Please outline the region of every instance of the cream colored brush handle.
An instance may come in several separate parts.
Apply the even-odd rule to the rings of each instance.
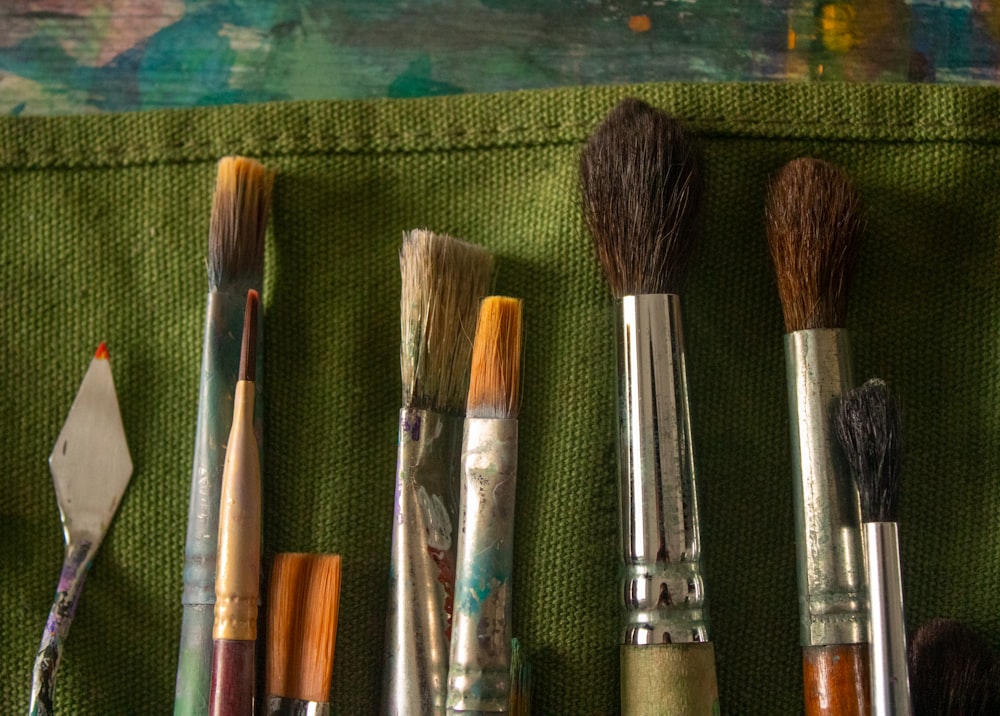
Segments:
[[[713,644],[708,642],[664,644],[639,646],[621,645],[621,698],[622,716],[715,716],[720,713]]]

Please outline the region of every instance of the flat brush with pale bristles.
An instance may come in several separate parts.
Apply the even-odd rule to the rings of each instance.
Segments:
[[[622,100],[588,140],[580,159],[583,211],[601,265],[616,301],[619,431],[618,442],[620,515],[623,584],[614,592],[624,596],[623,629],[621,633],[621,706],[624,716],[678,713],[717,714],[718,692],[713,646],[710,640],[700,548],[699,517],[679,293],[693,247],[701,186],[692,143],[678,120],[636,99]]]
[[[266,671],[266,685],[267,701],[264,713],[268,716],[302,716],[309,713],[318,716],[330,713],[329,699],[336,642],[341,578],[341,559],[338,554],[278,553],[272,567],[269,594]]]
[[[208,290],[205,317],[198,406],[183,575],[182,620],[174,708],[174,716],[204,716],[207,710],[211,668],[219,507],[225,449],[233,414],[233,400],[239,362],[247,290],[262,291],[264,244],[274,174],[254,160],[242,157],[226,157],[219,161],[210,221],[208,256]],[[254,384],[260,385],[263,371],[258,363]],[[257,349],[262,345],[263,333],[258,326]],[[262,419],[259,408],[254,421],[259,425]]]
[[[404,235],[400,251],[401,289],[401,370],[404,402],[400,414],[388,608],[384,656],[381,714],[444,714],[446,703],[447,667],[456,554],[460,461],[465,399],[468,387],[473,334],[479,302],[488,291],[493,262],[487,249],[443,235],[417,229]]]
[[[845,394],[838,408],[836,420],[837,434],[859,490],[869,601],[871,697],[872,713],[876,716],[911,716],[898,529],[900,493],[901,431],[899,409],[884,380],[873,379]]]
[[[483,300],[475,333],[462,451],[462,472],[454,612],[448,678],[448,713],[507,713],[509,708],[512,631],[511,623],[514,520],[517,469],[518,417],[520,398],[522,302],[518,299],[492,296]]]
[[[254,430],[255,376],[259,298],[257,291],[251,289],[247,293],[238,378],[234,395],[232,425],[227,443],[220,496],[217,568],[215,578],[215,596],[211,674],[208,707],[209,716],[246,716],[254,713],[256,674],[257,613],[260,588],[260,570],[262,489],[258,445]]]
[[[791,433],[801,642],[803,649],[804,700],[806,716],[869,714],[866,597],[861,547],[858,493],[837,444],[831,409],[852,383],[846,320],[847,295],[857,259],[862,222],[857,195],[844,171],[819,159],[801,158],[788,163],[771,183],[766,208],[766,229],[787,330],[784,340]]]
[[[980,634],[958,620],[938,618],[925,623],[918,629],[911,642],[908,659],[913,716],[995,716],[1000,713],[1000,660]]]

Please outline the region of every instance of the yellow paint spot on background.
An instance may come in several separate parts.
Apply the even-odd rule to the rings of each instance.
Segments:
[[[649,31],[651,28],[651,19],[646,15],[634,15],[629,17],[628,22],[628,26],[630,30],[637,33],[641,33]]]

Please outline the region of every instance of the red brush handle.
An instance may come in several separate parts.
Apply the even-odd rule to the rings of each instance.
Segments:
[[[209,716],[254,716],[255,679],[255,642],[251,640],[214,640],[209,707]]]
[[[803,648],[803,670],[805,693],[805,716],[868,716],[871,712],[869,678],[869,644],[850,644],[809,647]]]

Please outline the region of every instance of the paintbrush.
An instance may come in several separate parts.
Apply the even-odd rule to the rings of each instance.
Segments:
[[[106,345],[101,342],[90,364],[49,459],[65,540],[64,562],[57,590],[34,664],[29,709],[30,716],[45,716],[54,712],[53,701],[56,676],[65,640],[72,622],[87,573],[115,514],[132,475],[132,465],[119,408]]]
[[[269,716],[327,716],[331,713],[329,699],[336,640],[340,590],[341,560],[338,554],[279,553],[274,560],[270,581],[267,640],[266,689],[268,696],[265,713]]]
[[[981,636],[965,624],[951,619],[934,619],[919,628],[911,642],[909,657],[909,669],[913,712],[914,716],[994,716],[1000,712],[1000,660]]]
[[[836,442],[832,414],[843,392],[852,386],[848,335],[845,330],[847,295],[857,259],[862,223],[858,198],[844,171],[818,159],[804,158],[789,162],[771,183],[766,208],[766,230],[787,330],[784,340],[792,450],[798,584],[806,714],[852,715],[869,713],[866,597],[861,547],[858,494]]]
[[[531,716],[532,686],[533,688],[531,665],[525,656],[518,638],[513,638],[511,648],[510,677],[510,707],[509,712],[511,716]]]
[[[401,368],[404,404],[400,412],[389,593],[382,692],[382,714],[444,714],[455,573],[461,442],[472,345],[469,337],[474,330],[479,300],[487,293],[493,266],[492,255],[483,248],[428,231],[416,230],[404,234],[400,251],[401,289]]]
[[[509,704],[512,627],[511,623],[514,522],[517,467],[518,421],[520,398],[522,301],[514,298],[491,296],[482,301],[475,333],[462,447],[462,471],[453,626],[450,648],[447,707],[449,713],[507,713]]]
[[[700,180],[692,143],[680,123],[664,112],[635,99],[622,100],[589,139],[581,155],[581,180],[584,216],[614,298],[617,343],[618,447],[623,614],[621,645],[621,704],[623,714],[711,714],[718,710],[718,689],[705,600],[698,506],[679,291],[689,263],[700,196]]]
[[[261,526],[261,477],[258,445],[254,430],[255,384],[259,296],[252,288],[247,293],[238,378],[235,389],[232,425],[227,443],[220,496],[218,544],[213,632],[213,647],[209,701],[209,716],[252,716],[255,698],[257,618],[260,576]]]
[[[262,291],[264,240],[274,175],[254,160],[241,157],[226,157],[219,162],[210,222],[208,260],[208,282],[198,407],[183,575],[182,620],[174,706],[174,716],[205,716],[208,706],[212,651],[219,503],[226,442],[230,430],[247,290]],[[254,383],[258,392],[263,371],[259,360]],[[259,437],[262,415],[259,404],[254,417]],[[263,332],[258,324],[257,351],[262,344]]]
[[[866,570],[869,593],[872,713],[878,716],[908,716],[911,712],[908,677],[902,583],[899,550],[898,523],[900,492],[900,420],[898,408],[885,383],[878,379],[873,379],[845,394],[838,409],[836,422],[837,434],[859,490]]]

